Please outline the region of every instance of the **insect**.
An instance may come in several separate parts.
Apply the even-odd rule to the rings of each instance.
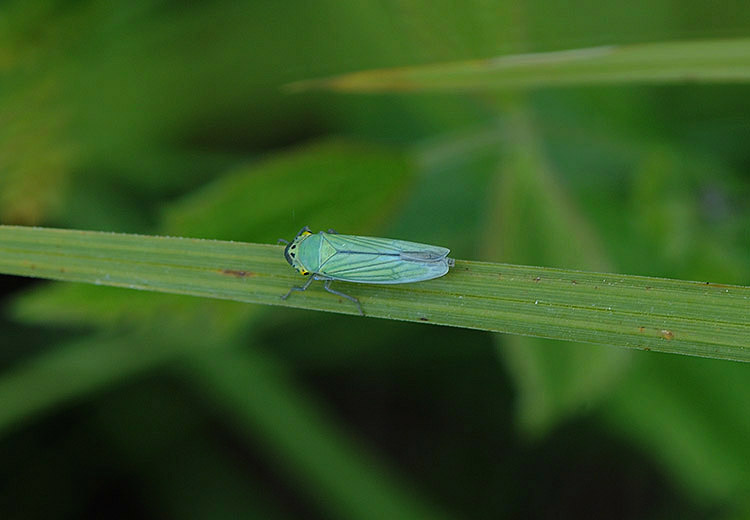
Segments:
[[[302,274],[311,277],[304,285],[292,288],[281,298],[286,299],[295,291],[305,291],[314,280],[325,281],[324,290],[347,299],[357,305],[360,315],[364,316],[359,299],[331,288],[331,283],[336,280],[358,283],[379,284],[397,284],[424,281],[445,275],[455,262],[447,256],[451,250],[442,247],[391,239],[339,234],[332,230],[313,234],[306,225],[291,242],[280,240],[287,243],[284,253],[287,262]]]

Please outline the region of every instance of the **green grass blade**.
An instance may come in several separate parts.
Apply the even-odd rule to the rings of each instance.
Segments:
[[[447,276],[427,282],[387,287],[339,282],[333,287],[359,298],[367,316],[438,324],[566,340],[572,340],[750,362],[750,287],[613,274],[460,260]],[[354,314],[358,312],[352,303],[323,291],[320,283],[283,301],[279,297],[304,280],[282,259],[282,246],[207,240],[9,226],[0,226],[0,272],[9,274],[276,305]]]
[[[750,80],[750,39],[685,41],[599,47],[541,53],[510,55],[487,59],[361,71],[328,78],[305,80],[288,85],[290,91],[320,89],[355,92],[451,91],[603,84],[642,83],[743,82]]]

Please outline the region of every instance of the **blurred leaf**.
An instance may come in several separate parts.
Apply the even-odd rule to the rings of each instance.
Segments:
[[[544,156],[537,135],[537,131],[521,100],[517,100],[515,107],[510,110],[507,124],[512,130],[503,144],[504,149],[495,185],[491,192],[494,211],[489,214],[483,253],[490,257],[501,257],[513,262],[541,262],[554,265],[603,270],[610,267],[597,236],[559,182],[557,173]],[[567,416],[583,408],[591,408],[617,384],[619,375],[628,368],[629,352],[623,349],[602,349],[579,343],[561,343],[543,339],[518,336],[497,337],[498,349],[518,389],[517,413],[521,427],[533,435],[540,435]]]
[[[15,299],[13,305],[13,317],[24,322],[45,325],[80,325],[101,328],[117,328],[127,326],[161,328],[166,317],[172,322],[190,330],[198,327],[202,330],[212,330],[215,334],[232,332],[241,324],[247,322],[258,308],[231,301],[212,300],[189,298],[180,295],[135,291],[124,291],[111,287],[74,284],[48,284],[34,289]]]
[[[620,431],[636,440],[651,451],[677,481],[690,488],[692,493],[704,500],[742,499],[750,494],[750,445],[747,441],[750,436],[750,415],[746,396],[750,391],[750,379],[745,365],[722,363],[717,361],[670,357],[657,355],[640,358],[636,369],[631,372],[603,412],[608,421]]]
[[[0,410],[0,433],[5,434],[8,429],[42,412],[100,390],[105,387],[121,381],[146,369],[151,369],[195,347],[191,340],[170,329],[171,334],[158,339],[152,335],[140,336],[136,334],[102,335],[60,344],[44,354],[22,362],[4,371],[0,380],[0,399],[4,403]]]
[[[489,59],[364,71],[327,78],[301,81],[287,85],[290,90],[325,89],[349,92],[414,92],[435,90],[454,91],[481,90],[503,88],[524,88],[613,83],[733,82],[750,80],[750,39],[689,41],[599,47],[551,52],[510,55]]]
[[[405,155],[380,147],[355,144],[342,141],[327,141],[306,146],[287,153],[274,156],[221,178],[203,189],[194,192],[169,208],[165,213],[163,229],[165,233],[238,240],[275,241],[281,236],[289,237],[304,225],[326,229],[343,220],[353,227],[372,228],[388,214],[411,176],[411,168]]]
[[[79,150],[65,133],[69,117],[58,104],[58,94],[52,79],[44,78],[39,83],[9,92],[0,91],[0,222],[32,225],[42,223],[61,210],[68,187],[70,172]]]
[[[619,349],[603,349],[580,343],[565,343],[558,341],[518,336],[498,338],[498,350],[517,388],[516,409],[518,425],[531,437],[537,438],[547,433],[560,423],[572,419],[578,414],[588,413],[597,408],[617,386],[630,367],[627,351]]]
[[[749,287],[515,265],[459,261],[447,276],[427,282],[389,287],[347,284],[347,291],[360,299],[368,316],[456,326],[568,340],[573,340],[735,360],[750,360],[748,341],[750,337]],[[283,260],[280,246],[166,237],[155,237],[95,232],[0,226],[0,272],[12,274],[258,303],[289,306],[355,314],[358,310],[348,301],[341,301],[318,287],[284,301],[279,298],[301,279]]]
[[[315,500],[326,513],[341,518],[372,519],[395,518],[447,518],[436,507],[421,499],[408,483],[402,482],[379,461],[363,448],[350,440],[348,435],[309,398],[307,391],[292,384],[272,359],[255,350],[218,356],[196,356],[189,365],[189,374],[194,382],[202,386],[218,409],[225,412],[236,424],[242,434],[253,439],[260,437],[277,464],[298,482],[309,497]]]
[[[602,270],[611,269],[596,231],[588,222],[562,184],[558,174],[544,155],[534,122],[520,103],[512,112],[506,123],[512,130],[503,145],[504,150],[491,196],[494,215],[490,215],[484,242],[490,256],[500,256],[516,263],[527,263],[534,259],[551,264],[565,265],[573,268]]]
[[[658,272],[668,272],[681,277],[701,277],[718,274],[735,279],[746,279],[750,273],[743,241],[746,231],[746,223],[750,215],[744,203],[749,194],[747,187],[733,180],[730,171],[693,154],[690,150],[654,145],[645,152],[631,179],[632,191],[629,203],[630,225],[635,231],[639,240],[649,245],[650,254],[644,266]]]
[[[395,219],[383,231],[382,235],[395,237],[420,236],[419,241],[426,243],[450,244],[454,256],[476,256],[489,200],[486,193],[488,183],[495,173],[498,156],[502,150],[500,144],[504,138],[501,126],[493,124],[489,126],[472,127],[456,132],[447,132],[419,142],[411,150],[418,174],[408,195],[403,201]]]

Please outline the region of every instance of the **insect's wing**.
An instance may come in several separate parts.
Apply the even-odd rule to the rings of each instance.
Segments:
[[[447,256],[451,250],[443,247],[386,238],[331,234],[323,233],[325,239],[337,252],[348,252],[382,254],[399,254],[405,259],[420,261],[437,261]]]
[[[325,238],[336,251],[321,267],[320,273],[334,279],[353,282],[381,284],[395,284],[421,281],[439,277],[447,273],[449,265],[446,255],[450,252],[446,248],[390,239],[344,235],[331,235],[326,234]]]
[[[320,274],[333,279],[354,282],[380,284],[393,284],[415,282],[440,277],[448,272],[448,263],[445,259],[435,262],[423,262],[407,261],[395,256],[389,255],[336,253],[321,267]]]

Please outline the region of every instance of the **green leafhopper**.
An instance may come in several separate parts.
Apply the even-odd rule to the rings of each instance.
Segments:
[[[447,257],[450,250],[442,247],[391,239],[338,234],[331,230],[314,234],[306,225],[285,248],[284,255],[288,263],[302,274],[311,277],[303,286],[293,287],[282,299],[288,298],[293,291],[305,291],[315,279],[325,281],[324,288],[328,292],[348,299],[357,305],[360,314],[364,316],[361,306],[357,298],[332,289],[330,284],[336,280],[358,283],[379,284],[397,284],[424,281],[445,275],[454,264],[454,260]]]

